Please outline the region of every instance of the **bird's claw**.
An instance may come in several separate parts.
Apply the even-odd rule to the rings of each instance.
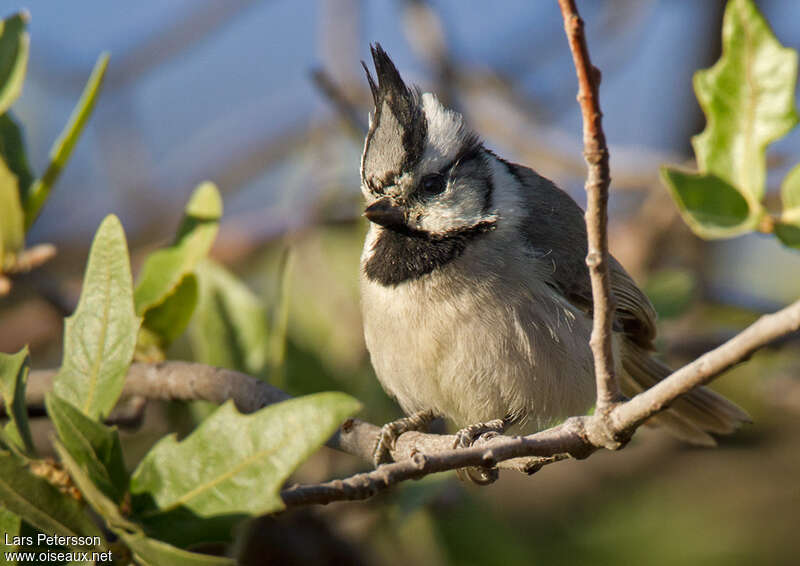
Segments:
[[[373,454],[373,461],[375,468],[381,464],[392,461],[391,452],[395,447],[397,439],[402,434],[409,431],[421,431],[427,429],[428,425],[436,418],[432,412],[428,411],[422,411],[407,417],[401,418],[385,424],[381,429]]]
[[[454,448],[467,448],[472,446],[478,439],[487,440],[503,433],[508,423],[508,419],[497,419],[487,422],[470,425],[459,430],[455,435]],[[467,481],[480,485],[487,485],[493,483],[498,479],[499,475],[498,471],[496,467],[488,468],[474,468],[461,468],[456,471],[458,477],[463,481]]]

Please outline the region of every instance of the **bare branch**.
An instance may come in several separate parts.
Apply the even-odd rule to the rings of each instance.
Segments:
[[[679,396],[711,380],[761,347],[800,328],[800,300],[775,313],[763,316],[737,336],[677,371],[650,389],[611,409],[605,418],[599,415],[574,417],[557,426],[535,434],[521,437],[500,436],[478,441],[473,447],[453,449],[455,436],[408,432],[401,435],[391,453],[395,462],[381,466],[376,470],[321,484],[291,487],[281,492],[286,505],[291,506],[368,498],[400,482],[433,473],[465,467],[500,467],[532,474],[542,466],[569,457],[584,458],[609,444],[609,439],[629,438],[645,420],[668,407]],[[231,398],[242,412],[250,412],[289,398],[288,394],[264,382],[242,373],[188,362],[171,361],[157,364],[136,363],[131,366],[123,392],[123,400],[133,397],[167,400],[205,400],[220,404]],[[370,463],[381,428],[370,423],[350,418],[327,444]],[[26,397],[29,408],[43,405],[44,395],[51,387],[55,370],[31,371]]]
[[[606,418],[596,415],[589,417],[574,417],[553,428],[525,437],[498,436],[469,448],[452,450],[453,436],[408,432],[400,436],[392,454],[397,462],[380,466],[377,470],[322,484],[290,487],[281,493],[288,506],[368,498],[401,481],[418,478],[431,473],[471,466],[490,466],[524,457],[540,457],[540,465],[560,460],[567,454],[576,458],[584,458],[606,445],[608,437],[629,438],[646,419],[665,409],[679,396],[702,384],[706,383],[769,342],[800,329],[800,300],[773,314],[763,316],[737,336],[674,373],[652,388],[613,408]],[[347,446],[349,435],[360,436],[365,430],[348,431],[346,423],[341,432],[341,444]]]
[[[311,77],[314,84],[323,95],[329,100],[348,126],[352,135],[360,142],[367,133],[367,125],[362,116],[367,111],[361,112],[354,103],[350,101],[346,95],[339,87],[330,75],[322,69],[316,69],[311,72]]]
[[[585,187],[587,194],[586,220],[588,236],[588,251],[586,262],[590,272],[593,301],[593,325],[590,343],[594,358],[597,394],[596,411],[602,415],[607,413],[622,397],[615,374],[612,346],[612,323],[615,307],[609,280],[609,260],[607,226],[607,206],[610,177],[608,151],[602,125],[602,113],[599,106],[598,93],[601,72],[592,66],[583,29],[583,22],[578,13],[574,0],[558,0],[564,22],[565,29],[577,74],[579,86],[578,100],[583,118],[583,132],[584,156],[589,168]]]

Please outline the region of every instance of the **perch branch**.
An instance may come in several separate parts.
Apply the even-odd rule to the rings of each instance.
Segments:
[[[672,374],[654,387],[611,409],[605,419],[598,415],[574,417],[555,427],[532,435],[520,437],[500,436],[476,443],[474,447],[453,449],[455,436],[408,432],[401,435],[391,453],[395,462],[372,471],[317,485],[293,486],[281,492],[285,502],[289,506],[367,498],[405,480],[418,478],[431,473],[473,466],[498,466],[531,473],[543,465],[562,459],[567,454],[576,458],[584,458],[600,448],[606,447],[609,437],[629,437],[646,419],[665,409],[679,396],[709,381],[769,343],[800,329],[800,300],[773,314],[764,315],[738,335]],[[220,403],[231,399],[242,412],[251,412],[290,397],[285,392],[242,373],[189,362],[170,361],[157,364],[132,364],[123,391],[123,400],[133,397],[166,400],[204,400]],[[370,423],[350,418],[327,444],[370,463],[380,428]],[[52,387],[53,370],[38,370],[30,373],[26,398],[29,407],[42,406],[45,393]]]
[[[597,394],[596,410],[599,415],[605,415],[622,397],[615,374],[612,346],[612,323],[615,307],[615,302],[610,290],[607,224],[607,206],[610,181],[609,156],[602,124],[602,114],[599,104],[598,90],[601,76],[599,70],[592,66],[583,29],[584,25],[578,13],[574,0],[558,0],[578,79],[579,91],[577,98],[580,105],[583,121],[584,157],[588,166],[588,172],[585,187],[587,194],[586,220],[588,236],[588,250],[586,261],[590,273],[593,303],[593,325],[590,343],[593,352]]]

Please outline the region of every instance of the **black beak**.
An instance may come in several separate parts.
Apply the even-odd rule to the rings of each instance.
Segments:
[[[365,217],[372,222],[388,228],[398,228],[406,226],[406,220],[405,213],[402,207],[396,205],[388,198],[384,197],[367,207],[364,212]]]

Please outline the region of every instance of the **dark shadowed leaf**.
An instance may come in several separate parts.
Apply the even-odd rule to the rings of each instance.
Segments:
[[[8,453],[0,453],[0,505],[45,533],[69,536],[101,536],[100,531],[86,515],[78,502],[64,494],[46,480],[31,473],[23,461]]]
[[[70,156],[95,106],[102,84],[110,56],[105,52],[98,59],[78,102],[71,115],[65,127],[51,149],[49,157],[49,162],[44,174],[32,184],[30,192],[23,202],[25,213],[25,226],[30,228],[51,192]]]
[[[141,346],[145,349],[152,344],[162,354],[167,347],[182,334],[191,319],[198,301],[198,286],[197,277],[192,273],[188,273],[180,282],[165,301],[149,309],[145,313],[137,346]]]
[[[89,418],[71,404],[51,393],[46,396],[46,409],[64,448],[70,455],[85,471],[91,482],[107,497],[116,503],[120,502],[128,486],[128,479],[124,464],[119,436],[117,430]]]
[[[21,521],[20,517],[4,508],[0,507],[0,532],[6,536],[0,535],[0,565],[8,565],[17,564],[17,562],[6,558],[5,552],[13,552],[17,550],[19,546],[12,544],[6,544],[6,540],[12,542],[15,536],[19,535],[21,526]]]
[[[766,173],[765,149],[769,143],[781,137],[794,127],[798,119],[795,107],[795,88],[797,77],[797,54],[794,50],[781,46],[752,0],[731,0],[726,5],[722,33],[723,55],[711,69],[696,72],[694,79],[695,92],[708,120],[706,129],[692,140],[700,171],[716,175],[740,191],[752,205],[760,202],[764,193]]]
[[[731,237],[745,233],[753,229],[757,224],[757,215],[750,212],[747,200],[734,187],[715,175],[686,173],[669,167],[661,167],[661,177],[670,190],[686,223],[700,236],[706,238],[716,238]]]
[[[122,227],[116,216],[110,214],[101,224],[92,244],[78,308],[65,322],[64,345],[64,357],[61,368],[54,379],[54,390],[58,396],[71,403],[92,418],[106,417],[119,397],[133,354],[140,320],[134,312],[131,275],[126,240]]]
[[[89,504],[104,520],[109,527],[116,532],[141,532],[140,527],[125,519],[117,503],[108,498],[98,485],[90,477],[91,471],[89,466],[78,463],[64,446],[57,439],[54,443],[54,447],[59,456],[64,467],[79,490],[82,496]]]
[[[0,353],[0,395],[2,395],[6,414],[11,418],[5,430],[7,438],[29,454],[33,454],[34,448],[28,423],[27,408],[25,400],[25,393],[29,368],[28,346],[15,354],[8,354]]]
[[[782,212],[780,220],[775,227],[775,232],[779,239],[786,245],[791,247],[800,248],[800,163],[789,172],[783,181],[781,186]]]
[[[24,202],[33,180],[26,152],[22,131],[18,125],[8,113],[0,115],[0,157],[5,162],[9,169],[16,177],[19,188],[20,202]]]
[[[145,524],[171,525],[166,540],[177,541],[182,545],[190,544],[195,536],[203,536],[203,521],[208,520],[219,531],[219,518],[230,517],[230,526],[245,517],[271,513],[284,508],[279,492],[287,477],[329,438],[339,425],[359,408],[359,402],[344,394],[331,392],[311,395],[270,406],[248,415],[239,414],[232,402],[226,403],[200,424],[192,434],[179,443],[174,436],[165,437],[146,455],[133,475],[130,488],[133,495],[134,517]]]
[[[29,18],[28,12],[21,12],[0,21],[0,115],[4,114],[21,94],[26,72],[29,50],[29,35],[25,29]]]
[[[232,566],[235,562],[231,559],[206,555],[185,551],[158,540],[153,539],[141,534],[122,534],[121,538],[134,554],[138,564],[142,566]]]
[[[209,259],[197,266],[200,295],[197,309],[190,330],[192,349],[196,360],[211,365],[233,369],[257,376],[264,376],[268,364],[271,344],[267,311],[260,299],[242,282],[223,267]]]

